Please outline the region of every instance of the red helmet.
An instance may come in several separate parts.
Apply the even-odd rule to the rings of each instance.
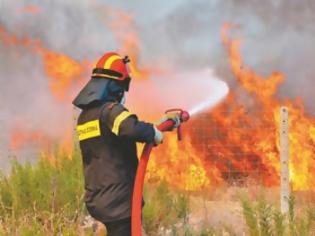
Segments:
[[[108,52],[110,53],[105,53],[98,61],[95,68],[93,70],[92,74],[92,78],[103,78],[115,80],[121,82],[127,92],[129,89],[129,84],[131,79],[129,73],[129,68],[127,63],[131,61],[129,59],[127,55],[123,58],[118,54],[114,52]]]

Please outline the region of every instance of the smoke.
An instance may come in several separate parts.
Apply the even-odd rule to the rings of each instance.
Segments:
[[[150,80],[135,84],[136,91],[131,92],[144,94],[150,97],[156,93],[159,98],[167,100],[154,107],[163,112],[167,105],[174,105],[168,98],[173,93],[172,101],[185,101],[181,95],[187,93],[194,103],[201,101],[201,95],[208,96],[208,92],[199,92],[207,87],[202,76],[196,72],[210,67],[214,69],[216,76],[224,79],[232,85],[232,80],[228,65],[227,56],[220,42],[220,31],[223,23],[230,22],[238,26],[233,33],[243,39],[242,53],[246,62],[264,76],[275,70],[283,72],[287,80],[278,93],[279,97],[291,97],[300,96],[304,99],[307,112],[315,113],[314,95],[313,91],[315,68],[310,65],[315,59],[315,27],[314,22],[315,3],[307,0],[298,1],[290,0],[268,0],[264,1],[232,0],[191,1],[185,0],[168,1],[164,0],[156,2],[144,1],[137,3],[133,1],[104,1],[96,0],[90,1],[80,0],[64,1],[60,0],[52,1],[18,0],[20,1],[0,0],[0,27],[19,38],[27,38],[40,41],[43,47],[55,52],[68,55],[79,62],[88,61],[93,63],[104,51],[115,50],[129,51],[122,46],[121,37],[129,36],[130,32],[135,32],[139,37],[139,64],[154,68],[164,69],[170,73],[153,75]],[[48,136],[58,139],[62,137],[72,118],[71,98],[60,102],[51,94],[41,55],[22,45],[8,45],[0,33],[0,127],[2,131],[0,135],[0,154],[5,160],[10,148],[9,134],[18,125],[29,131],[43,130]],[[119,22],[122,16],[128,22],[124,25],[118,25],[119,35],[114,32],[112,23]],[[149,102],[145,99],[135,102],[133,94],[129,94],[129,100],[142,107]],[[81,85],[71,87],[74,95],[80,89]],[[161,96],[161,90],[165,90],[165,97]],[[173,78],[171,84],[164,81]],[[176,91],[182,89],[176,98]],[[145,88],[152,88],[148,92]],[[191,86],[195,83],[197,87]]]
[[[281,87],[278,96],[283,97],[294,97],[298,96],[304,99],[307,111],[314,114],[315,108],[313,101],[314,97],[313,93],[315,70],[309,63],[315,59],[315,47],[313,43],[315,39],[315,30],[314,19],[315,3],[310,1],[285,1],[281,0],[275,1],[271,0],[263,1],[231,0],[227,1],[202,1],[186,2],[182,4],[175,10],[167,15],[163,23],[158,25],[164,25],[164,34],[169,42],[174,42],[173,53],[170,57],[173,62],[196,67],[207,64],[213,66],[222,78],[230,78],[226,57],[220,43],[219,33],[224,22],[230,22],[237,26],[233,33],[237,37],[242,38],[242,54],[247,64],[251,66],[262,75],[268,75],[273,71],[283,72],[286,78],[286,83]]]
[[[204,69],[180,72],[170,71],[153,77],[149,80],[134,81],[131,91],[127,94],[127,107],[131,107],[133,112],[141,114],[152,119],[157,119],[167,110],[173,108],[180,108],[189,111],[191,115],[195,115],[200,112],[208,110],[212,108],[216,105],[227,95],[229,90],[227,84],[219,78],[210,68]]]

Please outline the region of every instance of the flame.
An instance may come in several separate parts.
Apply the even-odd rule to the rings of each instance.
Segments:
[[[78,87],[84,85],[86,72],[90,68],[91,62],[87,61],[80,61],[76,60],[65,54],[52,51],[44,47],[41,41],[32,39],[27,37],[20,37],[10,32],[3,27],[0,26],[0,34],[1,42],[6,45],[15,46],[21,46],[26,49],[28,49],[31,53],[36,54],[42,57],[43,61],[44,68],[46,75],[49,80],[49,85],[51,89],[53,95],[58,101],[63,101],[71,99],[70,93],[73,87]]]
[[[41,49],[43,58],[45,71],[49,79],[49,82],[52,93],[58,100],[65,100],[69,95],[69,91],[71,87],[74,83],[78,83],[82,84],[83,78],[81,77],[84,71],[84,65],[77,61],[64,54],[57,53],[50,51]]]
[[[232,40],[228,36],[229,29],[232,25],[225,25],[222,30],[222,41],[228,53],[232,72],[235,77],[239,82],[241,87],[248,93],[249,99],[246,105],[240,103],[237,99],[219,107],[213,114],[219,120],[225,120],[225,126],[232,128],[228,131],[229,138],[224,141],[230,144],[235,144],[241,154],[250,153],[251,160],[243,156],[236,164],[247,159],[247,164],[258,160],[262,169],[261,173],[263,181],[266,185],[277,185],[279,181],[280,160],[279,159],[279,110],[281,105],[287,106],[289,110],[289,131],[291,180],[293,188],[297,190],[310,189],[315,189],[314,181],[315,173],[311,171],[315,163],[314,154],[314,147],[312,127],[314,127],[315,119],[305,114],[303,102],[300,99],[280,101],[275,96],[276,92],[280,84],[284,81],[284,77],[280,72],[276,72],[265,78],[257,74],[250,68],[244,65],[240,52],[240,40],[236,39]],[[236,113],[228,113],[228,118],[222,117],[221,113],[226,109],[236,109]],[[239,165],[238,169],[242,171],[251,171]],[[231,98],[237,96],[237,94],[231,94]],[[246,107],[251,110],[245,112]],[[237,161],[234,156],[233,161]]]
[[[207,171],[207,163],[201,158],[197,149],[192,146],[191,137],[187,136],[186,135],[184,143],[178,142],[177,138],[175,134],[170,134],[165,140],[163,146],[158,147],[152,154],[148,168],[147,180],[150,182],[165,180],[173,186],[177,188],[189,191],[196,191],[204,189],[206,187],[216,185],[222,181],[219,170],[214,167],[211,172]]]
[[[299,98],[290,100],[280,100],[276,98],[277,89],[284,81],[284,75],[279,72],[273,72],[270,76],[264,77],[258,74],[252,69],[245,65],[240,52],[241,40],[228,38],[231,25],[224,25],[221,32],[222,42],[228,54],[232,73],[239,84],[239,88],[234,88],[223,102],[211,111],[205,112],[186,124],[185,137],[181,144],[177,142],[174,133],[167,137],[163,145],[154,151],[149,163],[147,180],[152,182],[163,179],[175,187],[191,191],[206,189],[228,182],[241,182],[252,179],[257,183],[267,186],[278,186],[280,181],[279,127],[280,121],[280,106],[287,106],[289,110],[289,118],[290,161],[291,183],[294,190],[315,190],[315,167],[314,143],[315,133],[315,118],[305,114],[303,103]]]
[[[222,42],[227,52],[232,74],[238,83],[230,92],[226,99],[218,106],[212,110],[199,115],[186,124],[184,129],[185,135],[184,139],[181,143],[177,142],[175,134],[170,133],[166,134],[164,143],[154,150],[148,167],[147,180],[152,182],[165,180],[177,188],[193,191],[208,189],[226,182],[241,181],[245,179],[252,179],[266,186],[275,186],[279,185],[280,162],[279,157],[279,110],[281,106],[287,106],[289,110],[289,126],[291,182],[294,190],[315,189],[315,118],[305,113],[303,102],[299,99],[289,99],[281,100],[276,97],[277,90],[285,80],[282,72],[275,72],[266,77],[259,75],[251,68],[245,64],[240,52],[241,40],[230,38],[229,34],[234,26],[225,24],[221,33]],[[9,32],[4,28],[0,28],[1,42],[7,45],[18,46],[29,49],[32,53],[36,53],[43,59],[43,68],[47,77],[52,96],[60,103],[70,103],[68,95],[74,86],[80,87],[84,81],[85,71],[90,68],[90,63],[86,61],[80,61],[60,52],[55,52],[44,47],[40,41],[24,37],[19,37]],[[159,74],[160,68],[150,68],[148,63],[141,63],[139,55],[141,43],[135,30],[133,17],[125,12],[112,8],[106,10],[106,23],[113,32],[121,52],[130,55],[132,62],[131,66],[133,77],[149,81],[150,76]],[[43,147],[51,145],[55,141],[41,130],[31,130],[18,128],[12,131],[11,146],[14,149],[20,148],[34,141]],[[64,148],[70,151],[72,142],[72,127],[69,121],[69,129],[65,131]],[[134,93],[135,99],[141,100],[140,96]],[[144,118],[157,116],[158,114],[148,115]],[[145,108],[141,110],[145,115]]]
[[[82,87],[85,82],[85,74],[91,63],[87,61],[78,61],[65,54],[52,51],[44,47],[41,41],[32,39],[27,37],[20,37],[10,32],[3,27],[0,27],[0,33],[1,43],[8,46],[17,47],[21,47],[28,50],[30,53],[35,54],[41,57],[43,62],[43,68],[47,78],[51,94],[55,100],[61,103],[65,102],[70,104],[73,98],[72,89],[75,87]],[[23,149],[29,145],[37,143],[46,153],[53,151],[52,148],[57,141],[52,137],[53,135],[47,133],[39,128],[27,128],[19,123],[18,123],[13,126],[10,141],[10,148],[13,150]],[[72,120],[70,120],[68,127],[64,132],[63,138],[59,138],[58,142],[61,150],[71,155],[73,144]]]

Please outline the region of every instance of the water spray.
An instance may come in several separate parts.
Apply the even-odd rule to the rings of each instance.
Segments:
[[[203,101],[199,103],[192,107],[189,111],[190,116],[193,116],[204,110],[208,109],[214,106],[220,102],[228,93],[229,89],[227,85],[224,81],[218,80],[215,82],[217,83],[216,86],[217,88]]]

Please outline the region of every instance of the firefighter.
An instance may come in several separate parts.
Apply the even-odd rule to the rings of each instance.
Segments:
[[[130,112],[124,107],[125,93],[129,90],[129,86],[131,79],[128,66],[129,58],[127,57],[122,58],[118,53],[112,52],[103,54],[93,70],[91,79],[73,101],[74,105],[82,110],[78,118],[77,131],[79,139],[82,156],[85,182],[85,202],[87,209],[91,216],[105,225],[109,236],[127,236],[131,234],[131,207],[133,188],[138,163],[136,147],[136,142],[153,143],[157,145],[161,143],[163,139],[162,133],[151,123],[139,121],[136,115]],[[161,120],[172,119],[175,121],[174,127],[179,125],[180,121],[178,115],[172,115]]]

